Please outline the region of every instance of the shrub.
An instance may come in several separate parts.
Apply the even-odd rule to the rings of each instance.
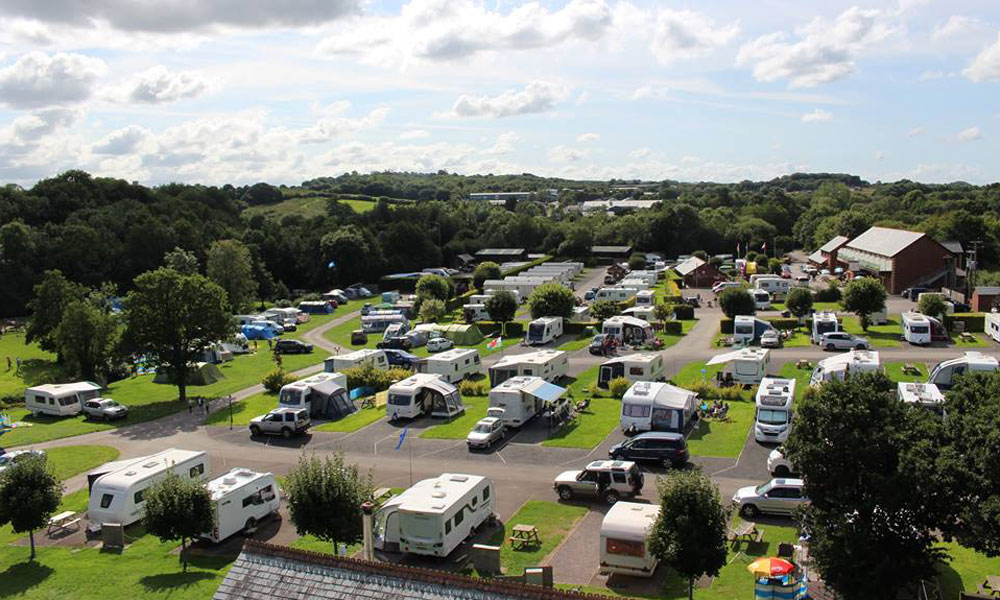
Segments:
[[[477,381],[467,379],[460,381],[459,391],[462,396],[486,396],[488,393],[488,380],[479,380]]]
[[[376,392],[386,390],[392,382],[409,376],[412,372],[406,369],[396,368],[385,371],[375,368],[373,364],[368,361],[356,367],[352,367],[344,370],[343,374],[347,376],[348,382],[348,387],[352,389],[360,387],[372,387]]]
[[[753,296],[744,288],[730,287],[722,291],[718,298],[720,307],[726,316],[731,318],[740,315],[754,315],[756,307]]]
[[[700,382],[686,387],[697,394],[700,399],[708,401],[712,400],[735,401],[740,401],[745,400],[741,394],[741,390],[738,386],[721,388],[713,384]]]
[[[796,329],[799,325],[798,319],[794,318],[768,318],[767,321],[778,330]]]
[[[291,301],[287,299],[280,299],[275,301],[274,305],[278,308],[287,308],[291,307]]]
[[[559,316],[568,319],[572,314],[576,299],[572,291],[558,283],[546,283],[536,287],[529,298],[530,311],[533,319],[548,316]]]
[[[436,322],[445,316],[446,312],[445,303],[439,299],[433,298],[425,298],[421,303],[419,314],[422,322],[429,323]]]
[[[720,332],[723,334],[732,334],[734,330],[734,320],[728,317],[722,317],[720,324]]]
[[[608,385],[609,392],[613,398],[621,399],[632,384],[629,380],[623,377],[619,377],[611,380]]]
[[[662,332],[668,335],[680,335],[683,333],[682,322],[675,320],[670,320],[663,322]]]
[[[674,317],[678,320],[692,320],[695,318],[694,307],[685,303],[675,304],[672,306]]]
[[[386,374],[390,384],[400,381],[409,377],[413,374],[412,370],[401,367],[390,367],[386,372]]]
[[[272,393],[278,393],[284,385],[294,382],[296,378],[286,373],[281,369],[275,369],[265,375],[262,381],[262,384],[267,392]]]
[[[607,319],[618,314],[619,314],[619,306],[615,301],[609,300],[603,300],[601,301],[593,302],[590,307],[590,311],[591,317],[598,321],[602,322]]]
[[[827,288],[815,292],[814,297],[816,302],[838,302],[841,300],[842,294],[838,284],[837,284],[836,280],[831,280]]]
[[[593,333],[601,328],[597,322],[564,322],[564,334],[567,335],[580,336],[589,333]],[[508,326],[508,333],[510,330],[510,323]]]

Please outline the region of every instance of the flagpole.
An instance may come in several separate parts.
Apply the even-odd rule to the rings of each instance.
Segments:
[[[411,440],[407,439],[408,452],[409,456],[409,473],[410,487],[414,486],[413,485],[412,464],[412,444]]]

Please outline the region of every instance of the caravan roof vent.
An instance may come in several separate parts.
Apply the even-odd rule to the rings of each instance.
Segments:
[[[223,480],[223,484],[226,485],[230,486],[234,485],[238,482],[237,481],[236,477],[225,477]]]
[[[130,477],[136,475],[136,472],[134,471],[127,471],[124,475]]]
[[[452,475],[450,479],[451,479],[451,481],[459,482],[463,482],[468,481],[468,476],[466,475]]]
[[[443,492],[434,492],[430,495],[435,498],[445,498],[446,494]]]
[[[145,468],[153,468],[159,465],[158,461],[152,461],[147,463],[146,463],[142,466]]]

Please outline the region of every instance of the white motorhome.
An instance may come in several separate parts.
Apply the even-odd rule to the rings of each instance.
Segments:
[[[916,312],[905,312],[901,314],[901,326],[903,339],[913,345],[927,345],[931,343],[932,337],[931,323],[927,316]]]
[[[477,304],[472,303],[463,305],[462,309],[465,322],[470,323],[481,321],[485,321],[490,319],[489,313],[486,308],[486,305],[481,303]]]
[[[542,345],[555,340],[563,334],[564,326],[563,317],[542,317],[529,322],[524,342],[528,345]]]
[[[454,348],[449,350],[430,356],[416,365],[419,372],[440,375],[442,379],[449,383],[459,382],[468,376],[482,373],[482,367],[479,353],[477,349],[463,348]]]
[[[399,312],[385,311],[373,311],[366,315],[361,317],[362,329],[367,333],[382,333],[391,325],[398,323],[409,325],[409,320],[405,315]]]
[[[386,415],[394,421],[400,418],[414,419],[424,415],[449,418],[465,412],[458,389],[437,375],[422,373],[417,373],[388,387],[386,406]]]
[[[1000,313],[989,312],[984,314],[984,330],[990,338],[997,342],[1000,342]]]
[[[759,384],[765,377],[770,359],[770,350],[758,348],[743,348],[738,350],[720,354],[711,358],[706,364],[710,366],[713,365],[731,363],[731,369],[723,372],[724,381],[746,385]]]
[[[768,291],[760,289],[754,289],[749,292],[754,300],[756,310],[768,310],[771,306],[772,296]]]
[[[279,392],[278,408],[307,409],[311,418],[324,419],[337,419],[351,414],[357,410],[350,398],[347,388],[348,382],[347,378],[344,374],[337,372],[323,372],[282,386]]]
[[[447,556],[485,522],[492,517],[495,505],[494,487],[489,479],[475,475],[445,473],[437,477],[420,481],[383,504],[374,515],[373,529],[374,545],[376,549],[442,557]]]
[[[642,290],[637,293],[635,297],[635,307],[654,307],[656,303],[655,292],[654,290]]]
[[[272,473],[260,473],[244,468],[234,468],[227,473],[209,482],[207,486],[212,501],[213,523],[212,531],[201,534],[202,538],[218,543],[239,532],[251,530],[261,521],[277,514],[280,502],[277,483]]]
[[[759,442],[782,443],[787,440],[791,427],[793,413],[792,408],[795,394],[796,380],[772,377],[766,377],[760,382],[755,399],[755,440]]]
[[[623,397],[620,425],[623,431],[664,431],[685,433],[697,422],[697,393],[667,383],[641,381],[632,385]]]
[[[639,290],[633,287],[628,288],[622,287],[615,287],[611,288],[602,288],[597,291],[595,295],[594,301],[604,301],[608,300],[618,302],[625,302],[636,296]]]
[[[843,380],[852,375],[867,372],[877,372],[880,368],[880,360],[878,351],[864,350],[851,350],[819,361],[814,369],[810,379],[810,387],[817,387],[825,383],[836,380]]]
[[[652,576],[658,565],[658,558],[649,551],[648,539],[653,526],[660,513],[660,505],[655,505],[618,501],[610,508],[603,518],[600,530],[600,573],[605,574],[618,574],[645,577]]]
[[[836,332],[840,331],[839,324],[835,313],[830,311],[815,312],[812,316],[812,328],[811,341],[815,344],[819,344],[823,335],[827,333]]]
[[[549,382],[553,382],[566,375],[569,355],[566,351],[544,349],[527,353],[508,355],[503,357],[488,369],[491,386],[496,386],[513,377],[522,376],[537,376]]]
[[[995,357],[976,351],[968,351],[956,358],[940,362],[930,372],[928,383],[935,384],[940,390],[949,390],[955,383],[955,377],[970,372],[984,372],[989,373],[997,371],[1000,364]]]
[[[664,376],[664,363],[662,354],[657,352],[645,352],[615,357],[601,364],[599,371],[597,385],[602,388],[607,388],[611,380],[622,377],[633,383],[640,381],[655,381],[662,380]]]
[[[547,409],[557,405],[565,392],[565,388],[547,382],[540,377],[528,376],[518,376],[506,380],[492,389],[489,394],[489,407],[486,415],[500,418],[505,427],[518,428]]]
[[[936,384],[930,383],[899,382],[897,389],[897,397],[902,402],[916,405],[936,411],[942,410],[945,401],[945,397]]]
[[[390,367],[384,351],[377,349],[361,349],[350,353],[331,356],[324,360],[324,370],[327,372],[341,372],[346,369],[359,366],[363,364],[368,363],[379,370],[388,370]]]
[[[156,482],[173,473],[182,478],[203,481],[211,471],[209,455],[202,451],[188,451],[171,448],[150,456],[137,459],[97,478],[91,486],[87,512],[91,530],[99,530],[104,523],[120,524],[126,526],[141,520],[144,514],[144,491]]]
[[[27,388],[25,392],[25,407],[35,416],[43,415],[56,416],[73,416],[82,412],[84,402],[100,397],[102,387],[95,383],[85,381],[65,384],[48,384]]]
[[[635,345],[649,342],[653,337],[653,332],[650,323],[634,317],[618,315],[605,320],[602,326],[602,333],[625,344],[631,344]]]

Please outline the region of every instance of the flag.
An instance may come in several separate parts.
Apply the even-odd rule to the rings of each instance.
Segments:
[[[762,244],[761,249],[762,251],[766,251],[766,241]]]
[[[492,350],[500,347],[502,340],[501,336],[489,342],[486,347],[487,349]]]
[[[402,431],[399,437],[399,441],[395,449],[395,450],[399,450],[403,444],[404,441],[406,437],[408,431],[408,427]]]

